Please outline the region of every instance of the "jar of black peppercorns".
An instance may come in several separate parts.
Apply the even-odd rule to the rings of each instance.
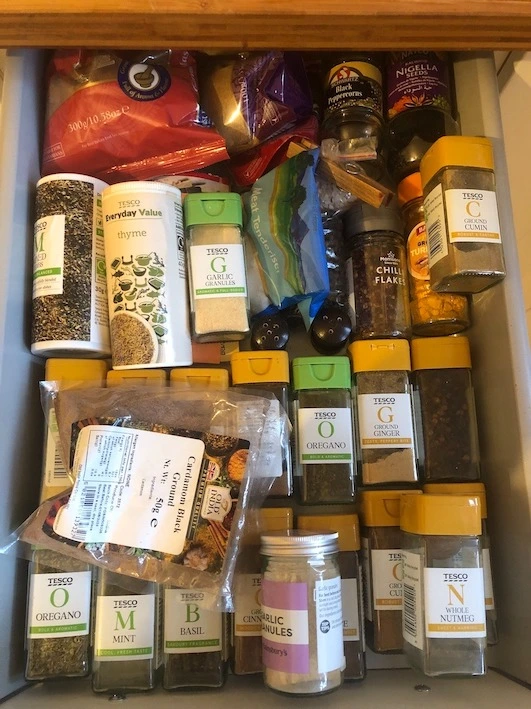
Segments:
[[[349,282],[349,301],[354,323],[354,339],[366,339],[409,338],[411,334],[406,254],[403,233],[403,225],[396,202],[388,207],[376,208],[359,201],[345,216],[345,233],[350,257],[347,262],[347,271]]]

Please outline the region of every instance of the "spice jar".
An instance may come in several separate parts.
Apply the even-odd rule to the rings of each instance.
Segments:
[[[423,487],[424,492],[430,494],[461,495],[471,495],[479,498],[482,524],[481,540],[482,544],[482,558],[485,594],[486,621],[487,627],[487,645],[494,645],[498,642],[497,623],[497,617],[494,598],[490,556],[490,538],[487,529],[487,510],[486,491],[483,483],[453,483],[440,484],[428,484]]]
[[[486,671],[486,626],[481,544],[481,516],[479,498],[467,495],[425,495],[403,496],[401,503],[401,515],[403,574],[403,626],[404,650],[411,664],[428,676],[469,675],[484,675]]]
[[[323,694],[341,686],[345,663],[342,626],[341,579],[337,560],[338,534],[310,532],[295,530],[291,532],[262,535],[261,553],[263,558],[262,601],[262,649],[264,668],[264,682],[270,688],[282,693],[303,696]]]
[[[255,674],[263,671],[262,656],[261,609],[260,595],[262,578],[261,573],[260,542],[259,538],[248,539],[238,559],[234,583],[234,608],[232,636],[231,670],[236,675]],[[293,528],[293,513],[291,508],[262,508],[259,514],[259,528],[262,535],[274,532],[287,532]]]
[[[170,375],[170,385],[185,384],[191,388],[229,389],[229,376],[227,370],[220,368],[198,368],[180,368],[171,370]]]
[[[289,413],[289,355],[283,351],[255,351],[234,353],[231,358],[231,371],[233,386],[248,389],[250,393],[259,394],[261,390],[274,395],[286,413]],[[275,479],[269,492],[269,496],[290,496],[293,491],[293,485],[291,455],[290,446],[283,447],[281,465],[278,470],[270,473]]]
[[[311,504],[343,503],[353,501],[355,490],[355,461],[350,384],[351,380],[349,361],[347,357],[301,357],[293,360],[293,385],[296,395],[294,405],[295,445],[296,455],[295,470],[301,481],[301,502]]]
[[[402,584],[401,561],[400,500],[403,495],[421,495],[421,490],[373,490],[361,492],[361,535],[364,593],[365,628],[367,644],[376,653],[397,653],[402,651]]]
[[[344,672],[344,680],[363,680],[366,674],[363,617],[362,577],[359,557],[360,541],[358,514],[348,514],[346,515],[317,515],[311,516],[299,515],[297,519],[297,527],[302,530],[326,530],[337,531],[339,536],[338,541],[339,545],[338,562],[341,578],[343,623],[343,637],[346,666]]]
[[[429,278],[428,252],[423,197],[420,174],[416,171],[398,184],[398,199],[401,206],[406,228],[407,244],[407,259],[409,278],[410,307],[413,333],[419,336],[439,336],[455,334],[469,327],[468,301],[466,296],[450,293],[437,293],[431,289]]]
[[[354,397],[357,408],[361,481],[365,485],[416,483],[418,479],[410,373],[411,368],[409,343],[403,340],[356,341],[349,347],[354,375]]]
[[[160,662],[158,646],[159,622],[157,586],[153,583],[131,578],[105,570],[99,570],[96,589],[94,648],[92,687],[95,692],[124,693],[135,691],[147,691],[155,687],[155,674]]]
[[[123,385],[128,386],[161,386],[165,387],[167,383],[166,371],[162,369],[139,369],[135,370],[112,370],[107,373],[107,387],[110,388]]]
[[[347,274],[349,282],[349,301],[353,322],[354,339],[389,338],[408,338],[411,333],[406,255],[403,234],[404,228],[397,205],[375,208],[359,200],[345,216],[345,234],[350,257],[347,262]]]
[[[468,339],[464,335],[446,338],[419,338],[412,341],[412,361],[414,372],[415,396],[418,401],[419,416],[421,424],[419,432],[419,459],[425,482],[436,482],[451,481],[460,482],[478,480],[480,476],[480,462],[476,414],[471,372],[470,349]]]
[[[240,196],[234,193],[222,194],[203,194],[187,195],[184,203],[187,243],[193,334],[196,341],[205,342],[243,339],[249,331],[248,297],[242,234],[242,209]]]
[[[226,621],[225,614],[213,606],[214,599],[208,598],[209,594],[199,589],[194,588],[186,590],[168,587],[164,591],[164,665],[163,686],[166,690],[193,688],[222,687],[226,681],[228,652],[225,627]]]
[[[477,293],[496,284],[505,277],[505,270],[497,204],[492,143],[488,139],[479,137],[449,136],[439,139],[424,156],[420,164],[428,240],[430,281],[432,289],[440,292]]]

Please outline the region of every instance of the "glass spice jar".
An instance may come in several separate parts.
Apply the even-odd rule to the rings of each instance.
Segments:
[[[394,654],[402,651],[402,584],[401,561],[400,500],[404,494],[421,495],[421,490],[374,490],[362,491],[360,495],[362,564],[363,568],[365,632],[367,644],[374,652]]]
[[[406,254],[403,235],[404,229],[397,204],[375,209],[359,200],[345,216],[345,235],[350,256],[347,262],[347,273],[349,284],[349,302],[353,324],[353,339],[409,338],[411,334]]]
[[[345,659],[344,681],[364,680],[366,674],[362,587],[362,576],[359,555],[360,543],[359,522],[357,513],[343,515],[299,515],[297,519],[298,529],[318,531],[327,529],[338,532],[338,541],[339,545],[338,562],[341,578],[343,621],[343,636]]]
[[[418,338],[413,340],[411,345],[415,395],[418,404],[415,408],[418,421],[419,460],[424,482],[462,482],[478,480],[480,476],[480,459],[474,394],[472,382],[470,348],[468,339],[463,335],[444,338]]]
[[[413,334],[420,336],[441,336],[455,334],[469,327],[469,318],[468,301],[466,296],[450,293],[437,293],[432,290],[430,284],[427,241],[423,197],[420,174],[416,171],[398,184],[398,201],[401,206],[406,228],[406,242],[409,279],[410,307]]]
[[[261,603],[260,598],[262,578],[261,574],[260,539],[249,538],[238,558],[234,582],[234,610],[232,630],[232,642],[231,665],[232,672],[236,675],[254,674],[263,672],[261,628]],[[293,513],[291,508],[262,508],[259,513],[259,528],[261,535],[273,532],[287,532],[293,528]]]
[[[234,341],[243,339],[249,331],[249,308],[242,233],[242,209],[240,195],[232,193],[188,194],[184,202],[190,293],[190,302],[194,340],[198,342]]]
[[[480,503],[477,497],[466,495],[424,495],[404,496],[401,502],[401,515],[403,574],[403,625],[404,651],[412,665],[428,676],[463,676],[484,675],[486,671],[486,633],[485,600],[482,564]]]
[[[308,504],[329,504],[350,502],[354,500],[355,488],[355,453],[353,435],[350,364],[347,357],[301,357],[293,359],[293,387],[295,392],[294,411],[296,461],[295,470],[301,481],[301,502]]]
[[[299,696],[320,695],[338,688],[342,682],[345,663],[343,644],[343,624],[340,573],[337,560],[338,534],[295,530],[291,532],[262,535],[261,553],[263,558],[262,599],[262,651],[264,666],[264,681],[267,687],[282,693]]]
[[[469,495],[476,496],[480,502],[482,529],[481,535],[484,584],[487,632],[487,645],[493,645],[498,642],[497,621],[490,558],[490,539],[487,528],[487,507],[485,484],[479,483],[436,483],[424,485],[422,490],[428,494],[463,495]]]
[[[354,396],[358,421],[358,441],[361,476],[361,484],[368,486],[373,485],[414,483],[418,482],[417,460],[410,374],[411,367],[409,343],[404,340],[355,341],[349,348],[354,376]]]
[[[496,284],[506,276],[497,205],[493,150],[491,142],[485,137],[446,136],[438,140],[424,156],[420,163],[428,241],[430,280],[431,288],[438,292],[477,293]]]
[[[246,389],[251,393],[259,394],[261,390],[275,396],[286,413],[289,414],[289,383],[290,379],[288,354],[283,351],[256,351],[234,353],[231,358],[231,374],[234,387]],[[274,476],[274,481],[269,492],[269,496],[276,497],[283,497],[290,496],[293,491],[293,483],[290,445],[283,447],[281,465]],[[280,446],[283,441],[278,441]]]

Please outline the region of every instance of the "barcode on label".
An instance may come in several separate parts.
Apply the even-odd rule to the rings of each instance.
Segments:
[[[67,471],[63,463],[62,457],[57,446],[55,450],[54,461],[54,465],[53,476],[54,480],[62,481],[67,478]]]
[[[416,593],[414,587],[404,582],[403,585],[403,629],[410,635],[416,638],[418,629],[417,624]]]
[[[428,229],[429,259],[430,263],[436,262],[443,253],[444,244],[443,241],[443,235],[442,222],[439,217],[437,220],[429,224]]]
[[[92,512],[95,504],[98,487],[96,486],[91,486],[89,487],[84,487],[81,492],[77,515],[72,528],[72,532],[73,538],[79,541],[83,541],[86,537],[91,525]]]

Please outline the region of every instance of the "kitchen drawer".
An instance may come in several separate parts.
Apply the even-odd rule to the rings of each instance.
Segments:
[[[473,355],[484,477],[488,492],[489,518],[500,643],[489,651],[489,666],[531,684],[531,610],[528,600],[531,595],[531,390],[530,357],[511,210],[494,62],[491,54],[461,54],[455,64],[457,99],[463,133],[486,135],[494,141],[500,212],[508,275],[503,284],[474,297],[474,323],[470,333]],[[0,498],[0,533],[3,540],[35,508],[41,467],[42,419],[36,383],[43,373],[42,361],[31,356],[29,346],[33,207],[34,189],[38,176],[43,91],[42,82],[44,53],[32,50],[10,51],[6,60],[0,143],[0,332],[0,443],[3,489]],[[494,705],[492,697],[511,698],[514,707],[524,706],[525,690],[492,672],[486,680],[463,682],[424,680],[433,690],[429,695],[412,690],[423,679],[408,670],[374,671],[362,687],[347,687],[325,701],[337,708],[357,697],[369,707],[391,703],[397,707],[438,706]],[[22,685],[25,585],[25,562],[0,555],[1,588],[0,593],[0,696],[8,695]],[[91,706],[106,699],[93,697],[86,682],[33,688],[8,702],[8,707],[53,706]],[[266,706],[281,706],[288,702],[269,693],[257,681],[232,678],[225,690],[215,694],[218,707],[256,697]],[[403,658],[370,657],[370,668],[404,666]],[[131,706],[149,706],[152,702],[145,696],[129,698]],[[156,702],[165,707],[178,699],[158,692]],[[192,707],[196,695],[183,693],[181,702]]]

